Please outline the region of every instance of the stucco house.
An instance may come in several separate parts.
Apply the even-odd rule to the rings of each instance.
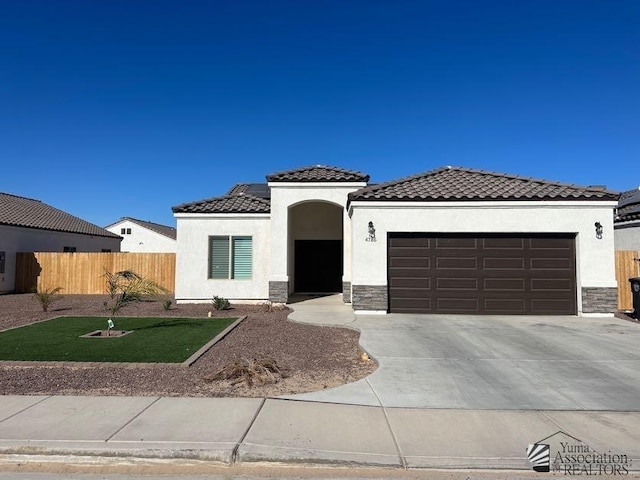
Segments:
[[[105,227],[105,229],[123,238],[120,248],[121,252],[152,253],[176,253],[176,228],[148,221],[141,220],[130,217],[122,217],[120,220]]]
[[[620,196],[614,219],[614,228],[615,250],[633,250],[640,251],[640,188],[623,192]]]
[[[611,313],[616,310],[617,290],[614,255],[613,214],[619,194],[600,187],[585,187],[459,167],[445,167],[393,181],[369,185],[368,174],[329,166],[311,166],[267,175],[265,184],[235,184],[226,195],[174,206],[172,210],[177,221],[176,298],[178,302],[208,302],[214,294],[235,301],[263,301],[286,302],[293,293],[340,293],[356,312],[402,313],[537,314],[566,314]]]
[[[37,200],[0,192],[0,293],[13,292],[15,288],[16,252],[120,252],[120,237],[100,227]]]

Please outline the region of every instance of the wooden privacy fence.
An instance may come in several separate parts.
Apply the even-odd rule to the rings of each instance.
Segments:
[[[103,253],[91,252],[70,253],[50,252],[36,252],[34,253],[17,253],[16,264],[16,292],[25,293],[40,289],[62,287],[62,294],[106,294],[106,287],[104,275],[105,271],[113,273],[125,270],[131,270],[162,285],[172,294],[175,290],[175,253],[141,253],[107,252]]]
[[[163,285],[172,294],[175,290],[175,253],[136,253],[114,252],[105,253],[83,252],[77,253],[38,252],[34,253],[17,253],[16,264],[16,293],[26,293],[38,289],[61,287],[64,294],[105,294],[105,280],[103,276],[106,270],[113,273],[124,270],[132,270]],[[639,251],[615,251],[615,265],[618,288],[618,310],[633,310],[633,305],[629,278],[640,277],[639,263]]]
[[[633,303],[629,278],[640,276],[638,256],[638,251],[621,251],[615,251],[615,265],[618,288],[618,310],[633,310]]]

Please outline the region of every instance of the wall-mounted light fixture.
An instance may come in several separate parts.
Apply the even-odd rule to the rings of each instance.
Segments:
[[[603,233],[603,228],[600,222],[595,222],[595,226],[596,238],[598,239],[602,239]]]

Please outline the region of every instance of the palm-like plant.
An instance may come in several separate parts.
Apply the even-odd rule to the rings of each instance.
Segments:
[[[124,270],[119,272],[113,273],[106,271],[104,275],[107,285],[107,292],[109,299],[105,304],[106,309],[110,312],[110,319],[115,316],[118,311],[130,304],[139,302],[149,297],[154,297],[162,294],[167,293],[167,289],[152,280],[146,278],[130,270]]]
[[[55,301],[61,298],[61,296],[59,293],[62,289],[62,287],[56,287],[54,288],[37,290],[34,294],[34,296],[40,303],[42,307],[44,312],[48,312],[49,306]]]

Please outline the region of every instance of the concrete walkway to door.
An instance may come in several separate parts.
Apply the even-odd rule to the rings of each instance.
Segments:
[[[361,331],[360,345],[380,364],[378,370],[368,377],[354,383],[318,392],[280,397],[289,399],[370,406],[455,409],[640,411],[640,325],[613,317],[428,315],[391,314],[387,315],[355,315],[349,305],[343,304],[341,294],[299,301],[293,299],[291,320],[319,325],[341,326]]]

